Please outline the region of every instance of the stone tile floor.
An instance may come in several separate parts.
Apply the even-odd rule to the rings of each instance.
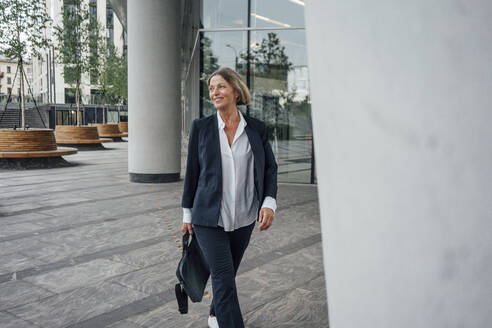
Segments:
[[[181,219],[180,198],[183,182],[164,184],[136,184],[128,182],[127,163],[127,143],[113,143],[104,151],[85,151],[65,158],[75,166],[64,168],[21,171],[0,170],[0,328],[111,327],[131,328],[142,327],[206,327],[211,291],[209,284],[203,303],[190,303],[189,315],[179,314],[174,296],[175,271],[180,255]],[[274,226],[265,232],[255,231],[237,277],[238,292],[246,326],[251,328],[276,327],[329,327],[326,302],[318,205],[316,186],[279,184],[278,209]]]

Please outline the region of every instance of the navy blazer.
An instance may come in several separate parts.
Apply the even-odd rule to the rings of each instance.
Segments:
[[[190,131],[188,148],[187,163],[182,200],[182,207],[192,209],[192,224],[216,227],[218,223],[222,196],[222,172],[221,155],[217,115],[213,115],[193,121]],[[277,165],[267,137],[267,128],[263,122],[242,114],[247,123],[245,129],[254,157],[254,179],[257,196],[261,206],[266,196],[276,198],[277,190]]]

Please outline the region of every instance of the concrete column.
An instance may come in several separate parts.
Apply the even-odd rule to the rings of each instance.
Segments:
[[[492,1],[473,1],[312,0],[306,2],[306,18],[315,144],[330,325],[334,328],[349,327],[413,327],[490,327],[492,319],[492,81]]]
[[[129,168],[130,182],[163,182],[178,181],[180,173],[180,129],[181,125],[180,108],[180,44],[179,40],[180,20],[180,0],[150,0],[146,1],[128,1],[128,65],[129,97]]]

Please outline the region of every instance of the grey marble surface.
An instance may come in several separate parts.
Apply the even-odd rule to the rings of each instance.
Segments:
[[[78,166],[45,170],[11,171],[0,170],[0,313],[0,327],[54,327],[117,327],[126,328],[149,327],[206,327],[212,291],[210,283],[206,288],[206,295],[201,303],[190,303],[189,314],[179,314],[174,296],[175,272],[181,253],[181,217],[180,198],[182,190],[182,182],[166,184],[134,184],[128,182],[127,163],[127,143],[115,143],[105,152],[87,151],[66,158]],[[279,184],[278,208],[273,226],[266,233],[255,230],[239,271],[237,281],[241,307],[247,327],[328,327],[328,322],[316,186]]]

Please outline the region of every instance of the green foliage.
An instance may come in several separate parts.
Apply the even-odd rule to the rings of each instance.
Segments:
[[[66,83],[79,89],[81,80],[81,75],[89,70],[89,60],[90,54],[89,39],[89,12],[87,6],[80,0],[64,1],[62,9],[62,25],[55,26],[55,35],[58,42],[57,49],[57,61],[64,65],[63,75]]]
[[[261,43],[256,43],[254,47],[250,51],[249,58],[251,65],[254,65],[255,75],[267,77],[280,80],[286,80],[288,72],[292,66],[292,64],[289,60],[288,56],[285,53],[285,47],[280,45],[280,40],[276,33],[271,32],[267,34],[267,38],[262,39]],[[248,58],[247,52],[240,52],[240,58],[247,62]],[[245,70],[245,65],[243,65],[242,70]]]
[[[46,12],[45,0],[0,0],[0,50],[8,59],[19,60],[22,58],[36,56],[40,54],[40,50],[49,46],[49,39],[44,35],[51,21]]]
[[[117,103],[122,104],[127,102],[128,94],[127,62],[127,57],[123,55],[119,55],[113,44],[108,45],[104,44],[103,47],[105,55],[101,59],[101,64],[99,65],[98,76],[98,84],[100,93],[103,97],[104,103]]]
[[[119,57],[118,63],[118,67],[116,72],[114,86],[114,93],[117,98],[117,102],[121,104],[128,104],[128,66],[127,57],[128,56],[124,55]]]
[[[216,56],[214,56],[212,49],[212,40],[209,38],[205,36],[204,35],[201,39],[202,48],[204,61],[204,65],[203,69],[204,79],[208,78],[208,76],[220,68],[218,64],[218,60]]]

